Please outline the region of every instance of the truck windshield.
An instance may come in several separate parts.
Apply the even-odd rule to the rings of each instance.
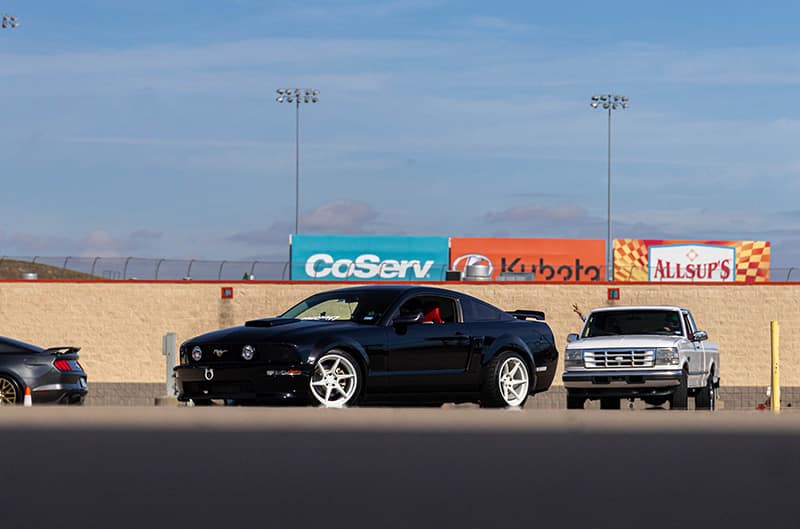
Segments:
[[[589,317],[582,336],[584,338],[615,335],[661,335],[678,336],[682,335],[682,331],[679,312],[671,310],[615,310],[613,311],[601,311],[592,313]]]

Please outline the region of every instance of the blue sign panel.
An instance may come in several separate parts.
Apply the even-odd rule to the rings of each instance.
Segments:
[[[449,246],[447,237],[375,236],[345,235],[308,235],[298,234],[291,237],[291,280],[407,281],[443,280],[449,264]]]

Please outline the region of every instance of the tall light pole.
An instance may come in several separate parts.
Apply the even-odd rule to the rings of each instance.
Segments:
[[[319,101],[319,90],[313,89],[287,88],[277,88],[278,97],[275,99],[279,103],[294,103],[296,106],[296,182],[295,227],[294,234],[299,233],[299,192],[300,194],[299,182],[300,178],[299,173],[299,108],[301,103],[315,103]]]
[[[14,15],[3,14],[2,17],[2,22],[0,22],[0,27],[4,28],[15,28],[19,25],[17,17]]]
[[[607,197],[607,281],[613,280],[613,256],[612,233],[611,181],[611,120],[612,110],[625,109],[629,107],[629,99],[627,96],[607,94],[605,95],[594,95],[591,99],[591,107],[596,109],[600,108],[608,111],[608,173],[607,182],[608,186]]]

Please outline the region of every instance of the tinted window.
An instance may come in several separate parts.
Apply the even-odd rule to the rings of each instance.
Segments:
[[[423,313],[423,323],[449,323],[458,322],[458,317],[455,300],[447,297],[431,295],[422,295],[413,297],[404,302],[398,310],[399,314],[407,314],[419,312]]]
[[[680,312],[669,310],[615,310],[596,312],[590,315],[587,321],[582,337],[586,338],[600,336],[648,334],[682,336]]]
[[[399,295],[398,291],[372,290],[350,292],[331,292],[318,294],[310,297],[284,313],[281,317],[290,318],[339,321],[350,321],[367,324],[376,324]]]
[[[464,320],[467,322],[494,321],[513,319],[514,318],[499,309],[489,304],[476,299],[464,298],[462,301],[462,308],[464,312]]]

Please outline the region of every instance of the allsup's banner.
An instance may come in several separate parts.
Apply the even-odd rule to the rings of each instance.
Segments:
[[[614,281],[693,282],[769,282],[770,258],[770,241],[702,241],[668,240],[617,239],[614,242]]]

